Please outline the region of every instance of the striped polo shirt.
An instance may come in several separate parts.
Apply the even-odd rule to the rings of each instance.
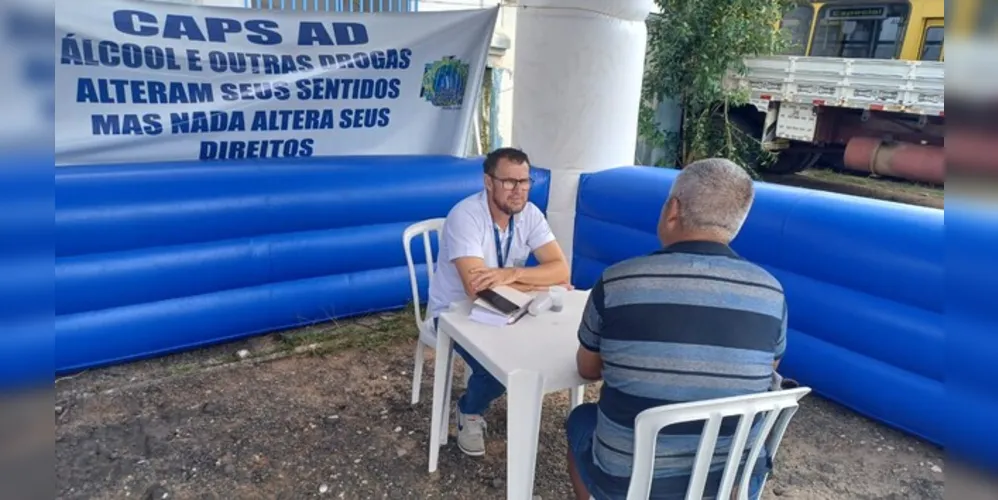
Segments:
[[[623,499],[626,495],[633,457],[633,431],[635,418],[644,409],[671,404],[765,392],[770,389],[774,361],[782,357],[785,347],[787,308],[781,284],[761,267],[742,259],[725,244],[701,241],[678,242],[650,255],[630,259],[607,268],[591,292],[579,331],[579,341],[586,348],[602,355],[604,380],[598,405],[598,419],[593,444],[593,461],[588,466],[596,484],[595,498]],[[703,426],[701,422],[666,427],[658,437],[652,499],[683,498]],[[737,418],[724,419],[708,482],[709,493],[715,493],[737,423]],[[754,433],[762,426],[759,418]],[[764,453],[758,466],[765,463]]]

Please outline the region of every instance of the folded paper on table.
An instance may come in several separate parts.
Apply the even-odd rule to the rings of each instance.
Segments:
[[[499,286],[490,290],[500,298],[507,300],[516,307],[508,312],[503,312],[504,308],[485,297],[480,296],[473,302],[469,317],[473,321],[494,326],[502,326],[514,323],[525,315],[532,300],[532,296],[507,286]]]

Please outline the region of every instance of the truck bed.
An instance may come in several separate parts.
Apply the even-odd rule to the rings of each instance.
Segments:
[[[784,101],[817,105],[899,112],[920,115],[944,116],[944,63],[932,61],[911,61],[792,56],[755,57],[746,61],[747,70],[743,76],[730,71],[725,80],[726,87],[743,89],[749,92],[750,102],[762,112],[766,111],[770,101]]]

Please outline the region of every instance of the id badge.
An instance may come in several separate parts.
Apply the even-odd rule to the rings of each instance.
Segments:
[[[516,267],[526,267],[527,258],[522,258],[524,259],[515,259],[513,263],[515,268]]]

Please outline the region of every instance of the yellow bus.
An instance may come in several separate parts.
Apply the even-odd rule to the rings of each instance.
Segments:
[[[825,0],[801,4],[784,16],[780,25],[790,36],[791,46],[784,54],[829,57],[944,61],[944,0],[892,0],[872,2],[868,0]]]

